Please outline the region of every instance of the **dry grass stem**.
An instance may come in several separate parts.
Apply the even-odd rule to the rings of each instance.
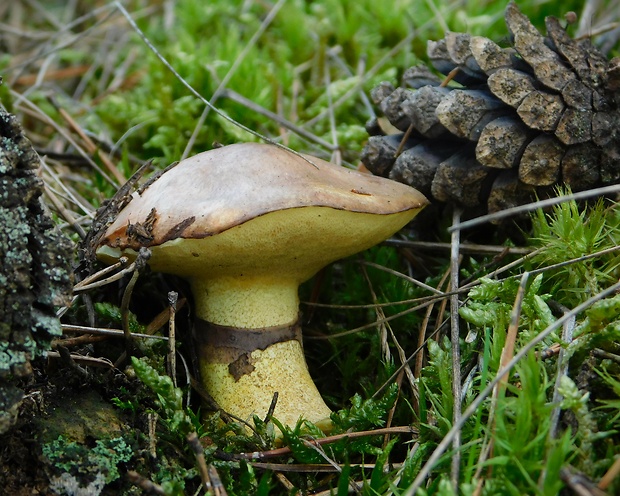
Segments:
[[[462,407],[461,374],[460,330],[459,319],[459,311],[460,303],[458,293],[454,293],[450,297],[450,333],[452,360],[452,381],[453,403],[453,415],[452,420],[454,425],[458,424],[461,414]],[[460,236],[460,231],[456,230],[452,232],[451,241],[452,246],[450,260],[450,289],[454,292],[459,288],[459,270],[462,259],[459,252]],[[453,489],[457,491],[459,479],[461,459],[460,453],[461,441],[461,436],[460,431],[457,431],[453,439],[452,448],[454,452],[451,468],[451,480]],[[453,213],[453,225],[458,224],[462,214],[462,208],[455,207]]]

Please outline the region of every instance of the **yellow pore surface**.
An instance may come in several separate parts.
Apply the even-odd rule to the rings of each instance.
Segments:
[[[419,210],[415,209],[391,214],[373,214],[353,212],[326,207],[303,207],[271,212],[229,229],[219,234],[199,239],[177,239],[152,247],[152,256],[148,263],[153,270],[180,275],[191,282],[196,305],[197,317],[221,325],[250,328],[287,324],[297,319],[298,309],[297,289],[299,284],[308,279],[324,266],[336,260],[366,249],[384,240],[408,223]],[[108,261],[121,255],[117,250],[103,246],[97,254]]]

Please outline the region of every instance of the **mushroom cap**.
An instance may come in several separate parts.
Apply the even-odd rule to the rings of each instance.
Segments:
[[[110,261],[124,254],[134,255],[143,245],[152,249],[149,265],[155,270],[191,277],[198,269],[211,272],[236,266],[271,266],[299,262],[307,265],[300,273],[300,279],[308,278],[323,265],[367,248],[385,239],[409,222],[428,202],[420,192],[406,185],[335,165],[318,158],[307,156],[307,160],[284,149],[267,144],[245,143],[217,148],[184,160],[166,172],[125,206],[100,241],[97,253],[100,258]],[[188,254],[184,262],[173,261],[178,253]],[[263,261],[252,261],[255,256]]]

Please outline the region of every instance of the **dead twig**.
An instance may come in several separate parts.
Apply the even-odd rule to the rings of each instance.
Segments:
[[[345,439],[352,439],[369,436],[391,434],[409,434],[416,435],[417,431],[412,427],[406,426],[383,428],[370,431],[363,431],[339,434],[318,439],[314,439],[308,442],[318,445],[323,445],[333,443]],[[293,451],[288,447],[284,447],[265,451],[248,453],[231,454],[226,456],[227,459],[236,460],[261,460],[288,455]]]
[[[452,369],[453,416],[453,424],[457,424],[460,419],[462,407],[461,376],[461,366],[459,312],[460,303],[458,294],[454,293],[459,287],[459,270],[461,258],[459,253],[460,235],[460,230],[452,231],[451,240],[452,247],[450,261],[450,288],[453,292],[450,298],[450,306]],[[452,445],[454,453],[452,458],[451,473],[452,488],[456,491],[458,487],[460,468],[460,458],[461,436],[460,430],[455,433]],[[454,207],[453,216],[453,225],[459,224],[462,211],[461,207]]]
[[[604,187],[596,188],[538,201],[516,207],[513,207],[469,220],[464,222],[453,225],[447,229],[449,232],[467,229],[489,222],[494,222],[509,217],[533,211],[539,209],[543,209],[569,201],[577,201],[595,197],[609,195],[620,192],[620,185],[610,185]]]
[[[173,291],[168,292],[169,314],[168,353],[167,362],[168,374],[172,379],[174,387],[177,387],[176,368],[176,341],[175,337],[176,333],[175,328],[175,320],[178,297],[178,293]]]
[[[191,449],[194,453],[205,492],[209,493],[213,487],[210,477],[209,470],[208,470],[204,455],[204,450],[195,431],[187,435],[187,440]]]
[[[68,355],[71,360],[77,364],[81,364],[89,366],[101,367],[110,369],[114,369],[114,364],[110,361],[104,358],[93,357],[87,356],[72,353]],[[54,351],[50,351],[46,353],[48,358],[62,358],[62,353]]]
[[[155,483],[141,475],[137,472],[130,469],[127,473],[127,479],[133,484],[137,486],[148,494],[165,495],[166,493],[162,486]]]

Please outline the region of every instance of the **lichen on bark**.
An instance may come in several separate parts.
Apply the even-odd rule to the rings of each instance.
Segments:
[[[31,374],[31,360],[43,354],[49,349],[52,338],[61,334],[61,325],[55,313],[55,307],[67,304],[71,291],[71,242],[55,227],[42,202],[43,184],[37,173],[40,161],[29,140],[25,137],[15,116],[9,113],[0,105],[0,400],[0,433],[8,430],[16,414],[18,404],[22,395],[16,385],[16,381]]]

